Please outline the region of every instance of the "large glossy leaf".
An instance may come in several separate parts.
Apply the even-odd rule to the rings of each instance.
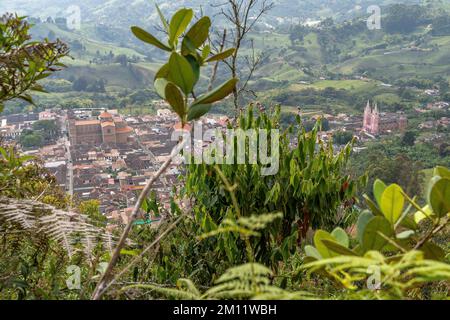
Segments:
[[[169,65],[168,63],[164,65],[156,72],[155,76],[155,80],[159,78],[165,78],[167,79],[169,75]]]
[[[316,248],[320,254],[324,259],[327,258],[333,257],[337,255],[335,252],[330,250],[323,242],[323,240],[325,240],[336,241],[334,237],[329,233],[325,231],[321,230],[317,230],[315,233],[314,238],[314,244]]]
[[[384,237],[379,234],[380,232],[387,237],[391,237],[393,235],[393,231],[391,223],[387,219],[383,217],[376,216],[369,221],[366,226],[364,231],[363,238],[363,242],[362,244],[364,251],[375,250],[382,250],[383,248],[388,242]]]
[[[450,179],[450,170],[446,168],[441,166],[437,166],[434,170],[434,176],[441,176],[439,177]]]
[[[167,101],[180,118],[183,118],[186,113],[186,107],[185,102],[183,96],[181,92],[177,86],[170,82],[166,84],[165,91],[165,96]]]
[[[363,240],[364,231],[369,221],[373,219],[374,217],[374,215],[368,211],[363,211],[360,215],[357,222],[357,237],[360,244],[362,244]]]
[[[378,216],[384,216],[384,215],[378,207],[376,203],[370,199],[370,197],[368,195],[364,194],[363,197],[366,202],[367,205],[371,211],[373,215]]]
[[[172,82],[178,86],[186,95],[191,92],[195,83],[195,75],[191,66],[187,59],[179,54],[175,52],[173,52],[170,57],[169,62],[169,70],[168,81]]]
[[[181,53],[183,56],[187,56],[191,54],[197,55],[197,49],[190,39],[185,37],[183,40],[182,48]]]
[[[176,40],[182,35],[191,21],[193,17],[193,10],[184,8],[176,12],[173,16],[170,22],[169,31],[169,41],[171,44],[175,44]]]
[[[157,78],[154,83],[154,86],[157,93],[161,98],[165,100],[166,99],[165,92],[166,87],[168,83],[168,80],[164,78]]]
[[[193,104],[210,104],[218,101],[221,100],[229,95],[233,91],[239,79],[233,78],[223,84],[219,87],[199,97]]]
[[[332,240],[324,239],[323,238],[322,242],[329,250],[339,255],[354,256],[356,256],[356,254],[351,250],[337,242]]]
[[[433,179],[431,189],[429,195],[429,203],[434,213],[440,217],[443,217],[450,213],[450,179],[444,178],[440,178],[438,179]]]
[[[211,26],[211,22],[210,18],[205,16],[198,20],[190,29],[186,34],[183,40],[182,47],[185,51],[189,46],[185,44],[189,41],[195,49],[199,48],[208,38],[209,32]]]
[[[377,179],[374,183],[373,190],[375,198],[378,204],[379,205],[380,205],[381,199],[381,197],[383,193],[386,188],[386,185],[381,180]]]
[[[405,198],[402,191],[401,187],[395,184],[392,184],[384,190],[381,196],[380,204],[380,208],[382,212],[388,221],[393,225],[398,221],[402,214],[405,202]]]
[[[336,240],[339,244],[347,248],[349,247],[349,238],[347,234],[343,229],[338,227],[333,230],[331,234]]]
[[[322,258],[322,257],[316,248],[310,245],[306,245],[305,248],[305,252],[306,256],[319,260],[323,259]]]
[[[207,59],[206,62],[211,62],[224,60],[226,59],[234,54],[235,50],[236,49],[233,48],[226,50],[222,52],[212,56]]]
[[[139,27],[135,26],[134,25],[131,29],[132,33],[140,40],[147,43],[151,44],[163,50],[167,51],[171,51],[172,49],[165,45],[155,37],[149,33]]]
[[[194,85],[199,81],[200,75],[200,66],[196,58],[191,55],[187,55],[186,58],[190,65],[194,73],[195,84]]]
[[[194,105],[189,108],[188,113],[187,120],[190,121],[199,119],[201,117],[207,113],[208,113],[212,106],[211,104],[206,104],[208,105]]]
[[[445,251],[439,246],[429,241],[424,244],[420,250],[425,253],[424,254],[425,259],[436,260],[440,261],[444,260],[445,256]]]
[[[435,215],[433,211],[429,205],[423,207],[421,211],[418,210],[414,215],[414,219],[415,223],[419,224],[422,220],[429,218],[431,218]]]
[[[415,221],[413,216],[410,216],[408,215],[401,220],[400,225],[401,226],[407,229],[410,229],[415,231],[419,229],[419,227],[417,223]]]

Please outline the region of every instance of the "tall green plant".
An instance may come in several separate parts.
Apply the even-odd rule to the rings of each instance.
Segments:
[[[206,43],[210,35],[211,19],[206,16],[193,23],[188,31],[186,31],[194,16],[193,10],[184,8],[176,12],[168,23],[157,6],[158,13],[168,37],[165,43],[146,31],[134,25],[131,30],[138,39],[169,53],[169,59],[156,73],[154,81],[154,87],[159,96],[168,102],[174,111],[180,118],[183,125],[192,120],[196,120],[211,110],[212,104],[225,98],[235,89],[238,79],[233,77],[215,89],[200,95],[194,89],[200,78],[201,69],[209,63],[226,59],[234,53],[235,49],[231,48],[211,55],[211,46]]]
[[[235,221],[240,217],[256,216],[281,211],[283,217],[261,232],[261,237],[254,241],[255,255],[258,261],[268,264],[288,258],[297,246],[297,241],[303,239],[310,227],[317,228],[323,227],[331,229],[338,223],[338,211],[350,209],[357,186],[359,181],[346,176],[342,172],[347,162],[351,149],[350,144],[338,152],[333,151],[332,143],[326,144],[319,138],[320,123],[317,123],[312,132],[306,132],[298,118],[298,124],[283,132],[281,136],[279,149],[271,152],[279,152],[280,163],[278,173],[272,176],[261,175],[262,164],[217,164],[224,176],[235,183],[235,197],[240,206],[240,214],[236,212],[232,197],[224,190],[222,179],[212,165],[191,163],[187,169],[185,193],[189,197],[195,199],[193,210],[201,231],[207,233],[226,228],[229,221]],[[257,131],[275,129],[279,128],[279,107],[271,114],[263,112],[256,116],[251,106],[239,119],[237,127],[244,130],[253,129]],[[223,249],[225,259],[232,263],[245,261],[245,246],[236,233],[228,233],[217,236],[217,246]],[[247,160],[249,155],[246,149]]]

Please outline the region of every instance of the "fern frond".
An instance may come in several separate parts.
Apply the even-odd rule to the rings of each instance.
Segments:
[[[34,236],[43,235],[60,243],[65,249],[70,258],[77,250],[76,246],[81,245],[86,255],[90,256],[92,252],[98,244],[105,242],[110,249],[114,246],[115,240],[113,236],[104,229],[91,224],[87,216],[71,212],[67,212],[56,208],[50,205],[44,204],[33,200],[15,199],[0,197],[0,225],[2,232],[26,232]]]
[[[395,257],[385,257],[379,252],[375,251],[371,251],[366,253],[363,257],[349,256],[342,256],[315,261],[302,266],[300,269],[306,269],[310,273],[320,271],[324,271],[333,278],[349,289],[357,289],[356,282],[368,279],[372,274],[371,270],[377,269],[379,272],[381,284],[386,287],[404,291],[418,284],[434,281],[450,281],[450,265],[442,262],[424,259],[423,252],[419,251],[411,251]]]
[[[269,277],[272,275],[272,271],[263,265],[255,263],[248,263],[243,265],[237,266],[229,269],[216,281],[216,285],[205,292],[205,298],[220,299],[243,299],[252,297],[259,294],[277,291],[282,289],[271,286]]]
[[[246,227],[251,230],[260,230],[264,229],[270,224],[274,222],[275,220],[283,218],[283,214],[280,212],[276,213],[272,213],[257,215],[252,215],[248,217],[242,217],[238,219],[238,223],[244,227]]]

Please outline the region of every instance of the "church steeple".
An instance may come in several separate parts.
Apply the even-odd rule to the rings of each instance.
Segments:
[[[370,100],[368,100],[367,105],[364,112],[363,125],[363,129],[366,130],[367,130],[368,127],[370,127],[371,123],[372,112],[370,104]]]
[[[368,112],[370,112],[371,111],[370,100],[368,100],[367,103],[365,111]]]

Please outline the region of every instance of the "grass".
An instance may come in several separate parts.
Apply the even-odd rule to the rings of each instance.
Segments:
[[[71,53],[78,59],[77,64],[89,64],[89,60],[96,56],[97,51],[102,54],[107,54],[112,51],[114,55],[119,55],[124,54],[128,56],[136,56],[141,58],[145,58],[142,54],[133,49],[119,46],[115,44],[106,42],[99,41],[89,38],[84,35],[83,30],[73,32],[61,29],[57,25],[53,24],[42,23],[37,25],[32,28],[32,35],[43,38],[47,37],[50,31],[53,31],[57,37],[66,42],[72,42],[76,40],[80,41],[86,49],[81,56],[74,52]]]
[[[322,90],[326,88],[333,88],[338,90],[341,89],[352,91],[365,91],[375,89],[379,82],[375,81],[351,80],[323,80],[308,84],[294,84],[289,87],[290,90],[295,91],[300,91],[308,88],[312,88],[318,90]]]

